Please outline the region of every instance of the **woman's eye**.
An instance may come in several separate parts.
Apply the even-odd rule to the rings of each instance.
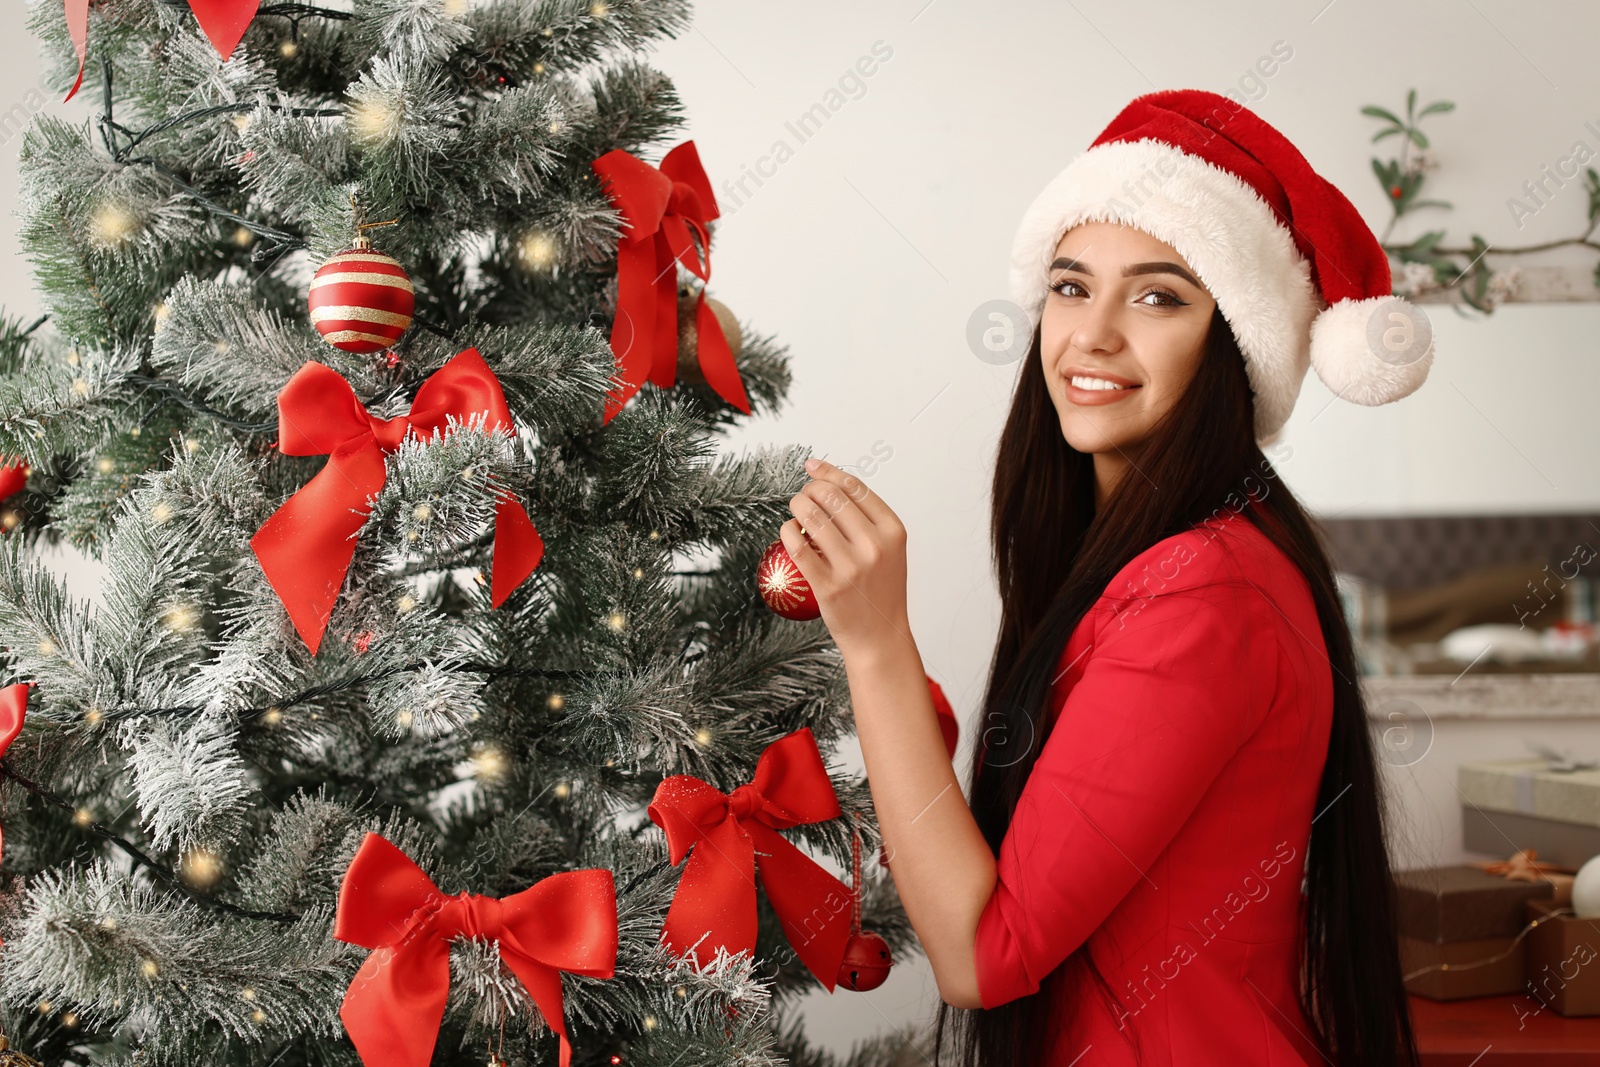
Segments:
[[[1186,306],[1187,302],[1180,299],[1174,293],[1160,288],[1153,288],[1140,295],[1137,302],[1146,302],[1149,297],[1156,296],[1162,299],[1154,303],[1147,303],[1147,306],[1158,307],[1177,307]],[[1079,281],[1069,278],[1064,278],[1048,286],[1049,290],[1063,296],[1087,295]]]
[[[1138,298],[1142,301],[1151,296],[1161,296],[1164,301],[1148,306],[1165,307],[1176,307],[1185,306],[1186,302],[1182,300],[1172,293],[1158,288],[1153,288]]]

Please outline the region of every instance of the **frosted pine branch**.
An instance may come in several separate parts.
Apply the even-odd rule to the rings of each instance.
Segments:
[[[22,910],[7,932],[2,968],[6,986],[44,1000],[74,1004],[88,1026],[115,1024],[140,1031],[180,1035],[210,1024],[245,1040],[286,1028],[316,1034],[337,1034],[337,1004],[353,967],[351,948],[328,938],[332,915],[326,908],[313,912],[293,926],[246,920],[221,920],[201,907],[130,880],[126,873],[101,863],[80,873],[47,873],[36,880]]]

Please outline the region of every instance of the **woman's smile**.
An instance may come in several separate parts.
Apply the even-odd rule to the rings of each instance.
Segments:
[[[1112,374],[1072,367],[1063,371],[1066,399],[1076,406],[1095,406],[1113,403],[1128,397],[1141,387],[1140,383]]]

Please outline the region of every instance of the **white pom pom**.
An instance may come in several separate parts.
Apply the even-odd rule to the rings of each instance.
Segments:
[[[1383,296],[1365,299],[1339,301],[1318,314],[1311,327],[1310,362],[1321,380],[1342,399],[1367,406],[1382,405],[1408,396],[1424,383],[1434,358],[1431,323],[1419,308],[1398,296]]]

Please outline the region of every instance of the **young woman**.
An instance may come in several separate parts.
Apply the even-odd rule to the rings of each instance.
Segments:
[[[891,509],[856,478],[817,459],[780,535],[816,594],[847,671],[857,727],[893,879],[940,987],[939,1043],[951,1025],[959,1064],[1413,1064],[1415,1056],[1396,949],[1380,792],[1349,633],[1316,529],[1264,454],[1291,411],[1308,363],[1342,396],[1369,405],[1397,399],[1420,386],[1433,356],[1425,317],[1390,294],[1387,258],[1352,206],[1260,118],[1214,94],[1177,90],[1138,98],[1033,203],[1014,244],[1012,286],[1032,338],[1001,440],[993,483],[992,529],[1003,613],[965,800],[941,739],[907,616],[905,530]]]

